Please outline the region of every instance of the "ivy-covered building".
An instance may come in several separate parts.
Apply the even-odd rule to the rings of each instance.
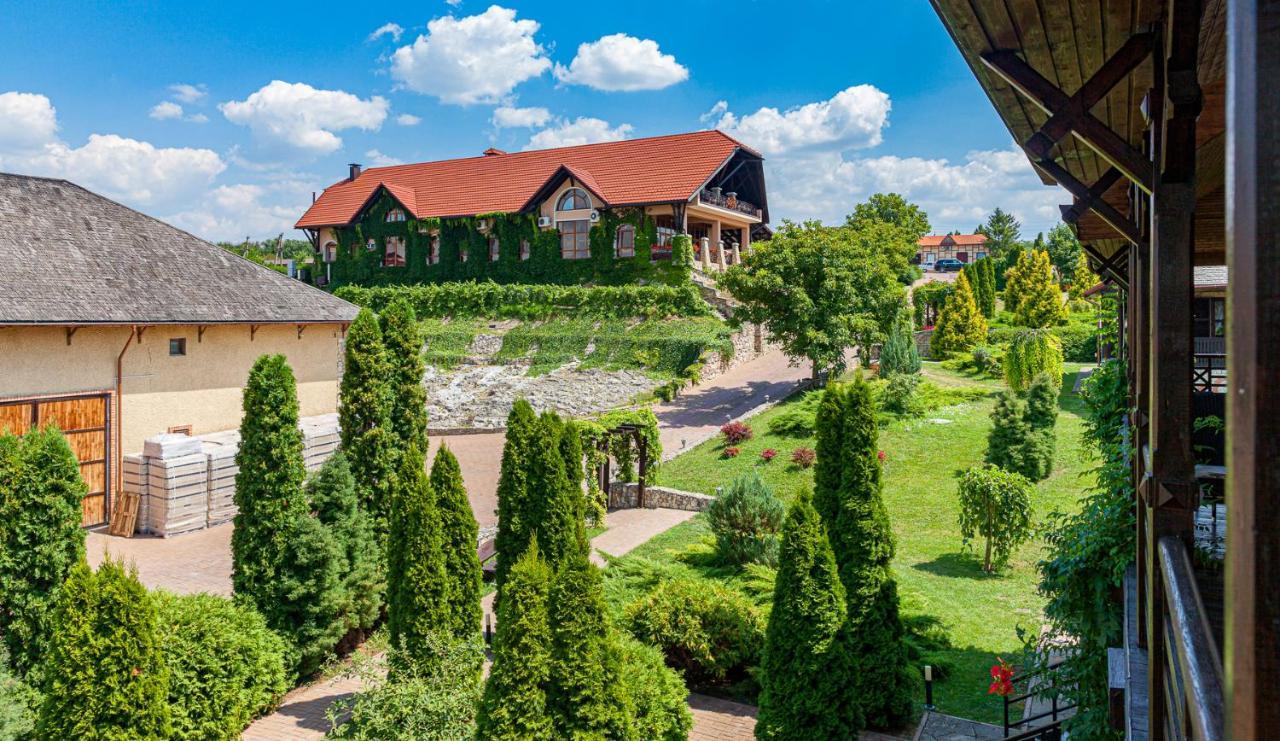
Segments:
[[[426,283],[459,280],[493,280],[499,282],[624,284],[639,281],[674,282],[688,275],[688,261],[722,265],[749,249],[752,239],[767,233],[768,214],[762,155],[719,131],[700,132],[516,153],[490,149],[478,157],[365,169],[353,163],[347,178],[327,188],[297,222],[314,244],[320,265],[317,282],[333,287],[346,284],[369,285]]]

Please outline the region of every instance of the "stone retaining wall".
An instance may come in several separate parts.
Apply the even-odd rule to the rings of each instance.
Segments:
[[[667,487],[650,485],[645,488],[645,508],[653,509],[658,508],[700,512],[705,511],[714,497],[703,494],[683,491]],[[637,483],[611,482],[608,506],[611,509],[632,509],[638,506],[639,487]]]

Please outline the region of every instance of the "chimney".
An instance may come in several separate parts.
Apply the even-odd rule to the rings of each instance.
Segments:
[[[504,155],[507,153],[505,151],[495,148],[491,147],[485,150],[484,150],[482,154],[487,157],[490,156]]]
[[[360,176],[362,169],[362,165],[359,163],[349,163],[349,180],[352,181],[356,180]]]

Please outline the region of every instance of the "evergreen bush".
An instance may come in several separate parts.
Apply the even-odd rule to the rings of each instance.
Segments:
[[[755,470],[740,474],[725,492],[712,501],[706,510],[710,527],[715,536],[717,553],[722,562],[733,565],[757,563],[773,566],[777,563],[778,536],[784,515],[783,505]]]
[[[252,719],[273,707],[289,688],[288,645],[283,638],[268,628],[263,618],[249,606],[210,594],[177,595],[162,591],[153,594],[157,604],[161,651],[169,673],[168,701],[172,717],[174,739],[237,739]]]
[[[964,545],[969,546],[976,537],[984,540],[983,571],[990,572],[998,570],[1007,563],[1014,550],[1027,540],[1031,533],[1031,482],[1020,474],[995,467],[970,467],[960,478],[958,495],[960,507],[959,523]]]
[[[1027,466],[1028,478],[1032,481],[1040,481],[1046,478],[1052,473],[1056,446],[1056,437],[1055,428],[1058,414],[1057,391],[1048,374],[1041,374],[1035,377],[1028,390],[1026,398],[1026,418],[1028,434],[1024,442],[1024,452],[1022,457]]]
[[[771,418],[769,422],[769,431],[776,435],[807,437],[813,435],[816,413],[822,395],[820,391],[811,391],[805,393],[797,400],[785,402],[780,408],[780,412]]]
[[[82,528],[82,499],[87,491],[76,457],[62,434],[52,427],[16,436],[0,433],[0,639],[18,676],[25,676],[40,664],[50,635],[50,615],[59,590],[75,564],[84,559],[85,532]]]
[[[391,426],[392,397],[388,381],[393,371],[387,357],[378,320],[371,311],[363,308],[349,327],[346,338],[344,368],[339,393],[339,420],[341,443],[362,496],[362,506],[373,516],[376,530],[383,537],[387,531],[386,512],[395,469],[395,432]]]
[[[1030,433],[1030,429],[1027,423],[1027,408],[1025,402],[1009,389],[998,393],[996,404],[991,415],[992,427],[988,435],[985,462],[1007,471],[1026,475],[1034,472],[1035,462],[1026,460],[1027,449],[1025,443]]]
[[[445,593],[449,625],[455,638],[466,641],[479,634],[481,629],[482,611],[481,607],[482,571],[476,549],[478,526],[468,499],[458,461],[446,445],[442,444],[436,454],[430,473],[430,484],[436,498],[437,516],[439,520],[446,578],[450,581]]]
[[[1016,335],[1004,357],[1002,367],[1006,382],[1015,391],[1024,392],[1038,375],[1047,374],[1056,394],[1061,387],[1063,372],[1063,355],[1061,343],[1051,331],[1044,329],[1028,329]]]
[[[542,441],[538,436],[538,419],[531,406],[523,399],[516,399],[507,419],[504,445],[496,493],[498,521],[495,543],[496,570],[495,579],[498,595],[495,604],[495,610],[500,601],[507,574],[528,545],[532,534],[532,506],[529,485],[535,446]]]
[[[535,538],[512,566],[499,608],[497,632],[493,642],[493,662],[478,713],[476,737],[494,741],[549,741],[555,737],[547,696],[547,688],[551,674],[551,633],[548,620],[548,601],[552,578],[551,570],[539,555]]]
[[[818,416],[817,461],[814,478],[814,506],[825,524],[846,596],[848,617],[842,640],[853,661],[853,669],[844,676],[856,686],[837,688],[842,693],[855,692],[866,724],[873,728],[897,728],[909,721],[914,678],[909,668],[895,582],[890,566],[895,548],[891,527],[883,500],[875,404],[869,384],[860,375],[850,384],[834,384],[826,390]],[[841,721],[852,726],[856,717]]]
[[[965,275],[961,274],[956,279],[953,292],[944,305],[930,341],[930,354],[936,356],[941,356],[947,353],[964,351],[974,346],[985,342],[988,329],[986,320],[978,310],[971,285]]]
[[[891,377],[896,374],[914,374],[920,372],[921,360],[916,345],[911,316],[905,305],[898,312],[888,338],[882,347],[879,362],[879,376],[885,378]]]
[[[1015,324],[1035,328],[1042,328],[1057,325],[1066,319],[1066,309],[1058,282],[1054,277],[1052,265],[1047,252],[1039,250],[1024,252],[1024,265],[1020,270],[1019,298],[1013,311]]]
[[[880,406],[885,412],[899,417],[908,418],[921,417],[924,413],[925,407],[919,391],[920,379],[917,375],[898,374],[889,378],[880,395]]]
[[[784,528],[781,561],[775,583],[773,605],[769,618],[762,666],[760,706],[756,735],[762,739],[856,738],[863,724],[858,713],[831,712],[834,708],[859,708],[859,700],[848,683],[827,681],[832,676],[851,672],[850,658],[840,637],[847,618],[846,598],[825,528],[811,502],[811,497],[806,489],[792,502]]]
[[[271,602],[258,608],[271,628],[291,640],[298,662],[297,669],[299,676],[305,677],[315,672],[332,653],[339,642],[348,632],[345,610],[351,601],[344,591],[342,567],[345,561],[342,549],[333,534],[312,514],[305,512],[295,515],[284,531],[286,541],[276,573]]]
[[[388,600],[387,621],[390,643],[398,658],[416,667],[431,658],[432,634],[451,635],[451,624],[448,603],[450,581],[446,573],[440,522],[422,454],[415,443],[410,445],[403,455],[390,500],[388,548]]]
[[[391,397],[389,416],[390,426],[396,437],[395,451],[403,451],[411,444],[417,444],[422,451],[427,450],[427,398],[423,380],[425,369],[422,356],[424,339],[413,308],[406,298],[401,297],[391,302],[380,315],[382,333],[389,370],[388,384]]]
[[[384,554],[379,545],[371,516],[360,505],[360,497],[345,454],[340,450],[328,459],[306,484],[306,492],[310,507],[333,536],[342,556],[338,569],[345,603],[340,611],[348,630],[366,631],[372,628],[379,616],[384,603],[386,585],[385,578]]]
[[[168,701],[170,674],[164,659],[156,605],[132,570],[108,558],[95,573],[82,561],[74,566],[60,592],[53,614],[47,654],[43,662],[43,699],[38,714],[35,734],[39,738],[169,739],[174,733]]]
[[[40,701],[38,692],[10,671],[6,649],[0,644],[0,740],[11,741],[27,738],[35,724],[34,709],[39,707]]]
[[[564,436],[577,433],[552,412],[545,412],[537,419],[536,440],[530,460],[528,506],[525,512],[529,536],[536,533],[544,559],[555,570],[566,560],[586,551],[588,546],[585,534],[581,483],[574,484],[566,470],[564,447],[574,447],[563,443]]]
[[[619,654],[619,662],[623,669],[619,681],[631,713],[631,737],[639,741],[685,741],[692,727],[693,719],[687,702],[688,690],[679,674],[665,665],[661,652],[617,631],[611,631],[609,649]]]

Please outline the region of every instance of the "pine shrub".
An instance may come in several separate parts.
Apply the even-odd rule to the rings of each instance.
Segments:
[[[458,461],[446,445],[442,444],[436,454],[430,473],[430,483],[436,499],[446,577],[450,581],[446,593],[448,622],[454,637],[460,640],[467,640],[479,634],[481,628],[482,612],[480,600],[482,585],[482,572],[476,549],[478,526],[468,499]]]
[[[288,645],[284,639],[267,627],[264,619],[252,607],[210,594],[177,595],[161,591],[152,595],[157,603],[161,650],[169,673],[168,701],[172,716],[174,739],[237,739],[252,719],[273,707],[290,687],[287,662]]]
[[[1055,428],[1058,414],[1057,397],[1057,390],[1048,374],[1039,374],[1029,386],[1026,398],[1026,418],[1028,434],[1025,440],[1023,457],[1029,473],[1027,477],[1033,481],[1040,481],[1046,478],[1052,473],[1056,448],[1056,437]]]
[[[7,658],[7,651],[0,644],[0,739],[11,741],[27,738],[35,725],[34,709],[40,705],[39,692],[11,672]]]
[[[552,579],[552,571],[540,557],[536,539],[531,542],[511,569],[499,610],[497,631],[493,643],[493,662],[478,713],[476,737],[494,741],[548,741],[555,737],[548,705],[547,687],[550,680],[552,639],[548,619],[548,600]]]
[[[977,537],[984,541],[983,571],[992,572],[1004,567],[1014,550],[1028,539],[1031,533],[1031,482],[1020,474],[995,467],[971,467],[960,478],[958,495],[960,507],[959,523],[964,545],[968,546]]]
[[[930,341],[930,353],[935,356],[941,356],[951,352],[961,352],[986,341],[988,328],[986,320],[978,309],[971,286],[966,276],[960,273],[955,282],[953,292],[944,305]]]
[[[429,646],[432,634],[438,631],[444,636],[450,633],[448,598],[449,580],[446,574],[439,519],[435,505],[435,496],[426,473],[423,457],[415,443],[404,452],[390,502],[388,549],[388,599],[387,622],[391,646],[408,665],[419,665],[430,658]]]
[[[371,311],[363,308],[348,329],[345,348],[344,367],[339,393],[339,422],[342,447],[346,454],[362,498],[362,505],[373,516],[377,532],[383,537],[387,530],[386,512],[395,468],[395,446],[397,437],[391,425],[392,397],[388,380],[392,374],[378,321]]]
[[[31,431],[20,437],[0,433],[0,639],[18,676],[25,676],[41,662],[50,634],[50,615],[59,590],[75,564],[83,560],[85,536],[82,526],[82,499],[87,490],[76,457],[60,432],[53,427]]]
[[[1042,328],[1057,325],[1066,319],[1066,310],[1059,285],[1053,274],[1051,262],[1047,251],[1033,250],[1024,253],[1025,264],[1021,269],[1020,277],[1019,296],[1014,312],[1014,324],[1035,328]]]
[[[1057,336],[1048,329],[1030,329],[1019,332],[1014,338],[1002,362],[1002,366],[1006,382],[1014,391],[1025,392],[1039,374],[1047,374],[1056,394],[1061,385],[1064,370],[1062,346]]]
[[[424,339],[412,305],[406,298],[401,297],[392,301],[380,314],[381,328],[390,372],[388,380],[391,396],[390,425],[397,439],[395,450],[403,451],[411,444],[417,444],[422,451],[427,450],[427,397],[423,381],[425,369],[422,356]]]
[[[910,311],[904,306],[899,310],[888,338],[881,349],[879,364],[879,377],[888,378],[898,374],[915,374],[921,370],[921,360],[916,345]]]
[[[920,393],[920,377],[916,375],[899,374],[889,378],[880,393],[880,406],[886,413],[905,418],[921,417],[926,409]]]
[[[998,395],[996,404],[991,415],[992,427],[989,433],[985,461],[1006,471],[1015,472],[1025,476],[1034,472],[1035,463],[1025,460],[1027,450],[1025,444],[1030,432],[1027,422],[1027,407],[1024,401],[1010,390],[1005,390]]]
[[[52,617],[48,651],[43,664],[43,700],[38,714],[36,732],[37,738],[169,739],[174,733],[168,701],[170,674],[164,659],[156,605],[133,571],[108,558],[95,573],[83,561],[74,566],[60,593]]]
[[[333,534],[312,514],[304,512],[295,516],[284,531],[286,542],[276,574],[271,603],[259,607],[269,627],[290,639],[298,662],[297,669],[299,676],[305,677],[315,672],[330,655],[347,632],[344,610],[350,601],[343,588],[343,552]]]
[[[847,618],[846,599],[824,525],[812,505],[809,493],[804,490],[791,505],[784,528],[781,561],[776,579],[762,665],[760,707],[755,735],[762,739],[856,738],[863,724],[858,713],[831,712],[835,708],[859,708],[859,701],[849,684],[827,680],[851,671],[850,658],[840,637]]]
[[[338,450],[306,483],[306,492],[310,508],[334,537],[342,556],[339,566],[345,603],[340,610],[348,631],[366,631],[372,628],[381,612],[385,596],[385,577],[384,554],[378,543],[372,518],[360,505],[360,496],[344,452]]]
[[[843,676],[856,686],[839,688],[840,693],[856,692],[865,722],[872,728],[898,728],[910,720],[913,679],[909,669],[895,583],[890,566],[896,548],[883,499],[875,405],[869,384],[859,375],[851,384],[834,384],[826,390],[818,417],[817,463],[814,478],[814,506],[825,524],[847,599],[847,621],[841,639],[853,660],[853,670]],[[854,725],[852,716],[843,722]]]
[[[756,471],[742,473],[731,485],[728,490],[712,501],[706,510],[710,527],[715,536],[718,556],[723,563],[734,565],[757,563],[773,566],[777,561],[778,537],[784,514],[784,506]]]
[[[619,681],[631,713],[631,737],[639,741],[685,741],[692,727],[693,719],[687,703],[688,691],[680,675],[665,665],[662,653],[655,648],[643,644],[628,635],[611,630],[609,650],[618,653],[622,671]]]

